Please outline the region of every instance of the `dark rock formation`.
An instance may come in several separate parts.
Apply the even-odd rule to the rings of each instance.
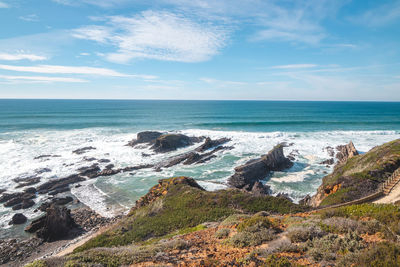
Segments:
[[[26,227],[25,231],[32,233],[36,233],[37,237],[49,242],[59,240],[67,236],[70,230],[76,226],[70,214],[70,210],[64,207],[60,207],[56,205],[51,205],[46,211],[46,215],[36,220],[32,221],[30,225]]]
[[[54,157],[62,157],[59,155],[38,155],[40,156],[34,157],[35,160],[40,159]]]
[[[146,143],[149,144],[154,144],[157,138],[161,136],[162,134],[162,133],[154,131],[145,131],[143,132],[139,132],[137,135],[137,139],[135,139],[129,142],[127,145],[130,146],[134,147],[135,146],[138,144]]]
[[[84,147],[79,149],[75,149],[77,150],[72,151],[72,153],[80,155],[81,154],[83,154],[91,150],[95,150],[97,148],[90,146],[86,147]]]
[[[12,219],[9,224],[12,225],[10,224],[16,225],[20,224],[24,224],[27,220],[26,216],[21,213],[16,213],[18,214],[13,215]]]
[[[18,188],[19,188],[32,185],[39,183],[41,178],[39,177],[32,177],[25,179],[21,181],[22,180],[17,180],[21,182],[17,182],[20,183],[15,187]]]
[[[342,164],[344,163],[350,158],[354,156],[358,155],[358,153],[353,143],[353,142],[350,141],[350,143],[346,145],[341,145],[336,147],[336,148],[338,151],[337,155],[336,153],[336,157],[338,160],[338,164]]]
[[[213,140],[208,137],[207,137],[202,145],[195,149],[198,152],[203,152],[209,149],[219,146],[228,142],[232,140],[228,138],[222,138],[215,140]]]
[[[32,187],[27,187],[29,188],[25,188],[24,191],[26,193],[35,194],[37,192],[36,188]]]
[[[52,205],[56,205],[60,206],[65,205],[73,201],[73,198],[69,196],[66,197],[56,198],[51,199],[49,202],[46,202],[42,203],[38,209],[39,210],[44,212]]]
[[[90,178],[94,178],[98,176],[96,175],[101,171],[100,167],[96,164],[93,164],[93,165],[86,167],[82,167],[78,169],[79,175],[81,176],[85,176]]]
[[[269,195],[270,191],[270,187],[261,183],[262,182],[256,181],[250,191],[255,195],[258,196],[265,195]]]
[[[0,189],[0,194],[6,192],[6,190],[1,188]]]
[[[185,135],[181,134],[165,134],[160,136],[156,139],[155,143],[152,147],[152,148],[155,152],[162,153],[173,151],[179,148],[185,147],[191,145],[196,142],[200,142],[200,138],[194,137],[189,137]]]
[[[325,160],[319,163],[319,164],[324,165],[333,165],[335,161],[334,162],[334,158],[330,158],[330,159]]]
[[[249,161],[243,165],[239,166],[235,168],[235,174],[228,179],[228,184],[234,187],[239,188],[244,188],[245,186],[249,186],[246,188],[252,188],[255,182],[264,179],[270,172],[275,171],[281,171],[285,169],[290,168],[293,164],[289,159],[284,156],[283,149],[283,145],[277,145],[267,154],[258,159],[254,159]]]
[[[311,204],[312,199],[310,195],[306,195],[304,198],[299,201],[299,204],[302,205],[306,206],[310,206]]]
[[[335,152],[333,147],[329,146],[326,147],[322,150],[326,150],[328,154],[330,157],[334,157],[335,156]]]
[[[71,184],[76,183],[86,180],[84,178],[78,175],[72,175],[65,178],[58,179],[49,181],[41,185],[37,188],[39,194],[43,194],[63,188],[69,188],[70,183]]]
[[[36,197],[35,193],[31,193],[17,192],[18,193],[13,193],[9,194],[5,193],[0,197],[0,203],[4,203],[5,202],[4,206],[7,207],[13,207],[14,210],[23,209],[29,208],[30,207],[34,205],[35,203],[32,199]]]
[[[31,207],[36,203],[31,199],[23,199],[25,200],[21,200],[23,201],[17,204],[12,206],[12,209],[15,210],[26,209]]]
[[[112,161],[108,159],[101,159],[97,161],[100,163],[109,163]]]

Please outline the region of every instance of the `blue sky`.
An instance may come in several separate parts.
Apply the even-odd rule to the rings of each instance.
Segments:
[[[148,1],[122,0],[0,0],[0,98],[165,99],[245,99],[268,100],[349,100],[400,101],[400,1],[340,0],[161,0]]]

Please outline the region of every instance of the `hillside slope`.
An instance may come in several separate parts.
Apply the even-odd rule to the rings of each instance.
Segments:
[[[353,156],[346,161],[337,165],[332,173],[323,178],[323,183],[319,188],[316,195],[312,199],[312,206],[324,206],[351,201],[368,195],[373,193],[378,189],[379,185],[385,181],[396,169],[400,167],[400,139],[398,139],[373,148],[364,154]]]

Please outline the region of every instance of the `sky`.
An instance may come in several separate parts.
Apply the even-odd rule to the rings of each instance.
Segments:
[[[150,1],[128,0],[0,0],[0,98],[128,99],[273,100],[388,101],[400,101],[400,0],[183,0],[156,0]]]

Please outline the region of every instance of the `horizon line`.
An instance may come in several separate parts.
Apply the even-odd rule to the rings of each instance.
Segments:
[[[99,100],[106,101],[197,101],[201,102],[202,101],[230,101],[232,102],[237,101],[260,102],[379,102],[396,103],[400,103],[400,100],[299,100],[279,99],[275,100],[271,99],[264,99],[260,100],[256,99],[152,99],[118,98],[61,98],[0,98],[0,102],[2,100],[74,100],[97,101],[101,101]]]

